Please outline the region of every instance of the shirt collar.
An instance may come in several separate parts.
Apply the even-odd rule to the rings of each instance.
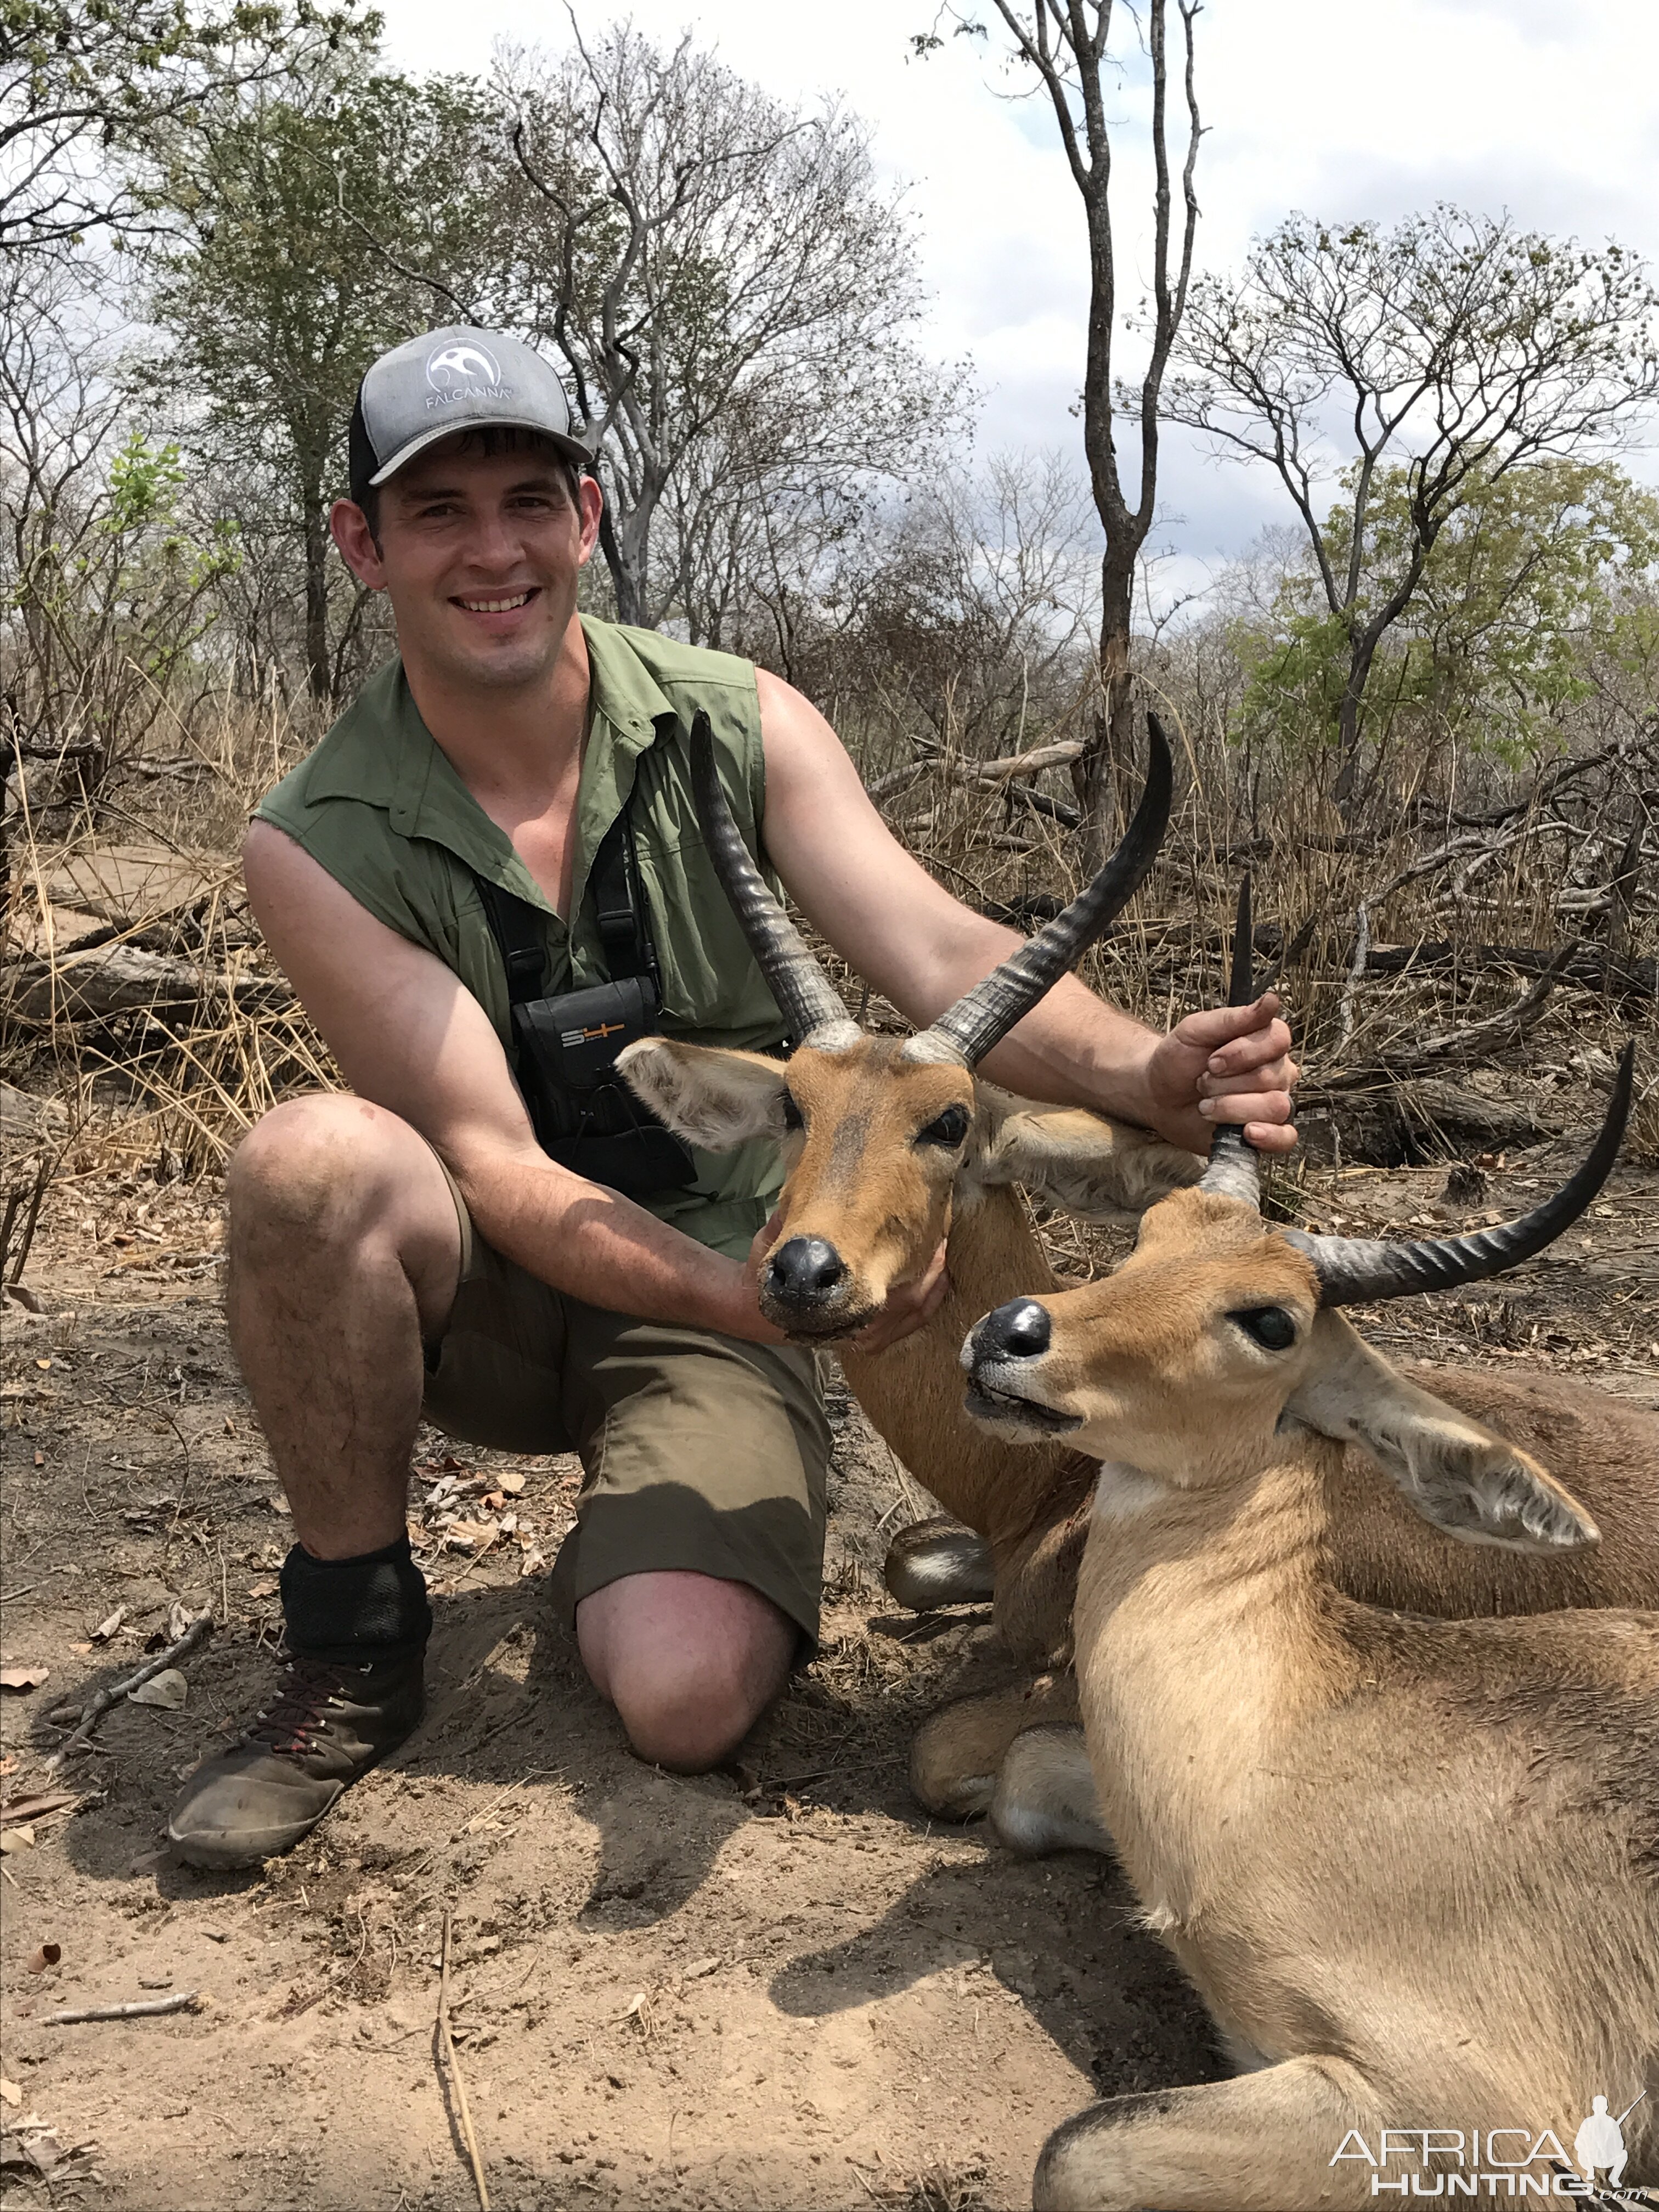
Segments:
[[[398,656],[370,678],[359,699],[335,726],[335,742],[311,780],[311,797],[349,797],[386,807],[390,828],[403,837],[435,842],[478,874],[550,915],[554,909],[503,832],[479,805],[424,723]],[[592,854],[632,793],[639,757],[678,725],[676,710],[616,625],[581,617],[589,658],[592,714],[577,798],[572,909],[579,912]]]

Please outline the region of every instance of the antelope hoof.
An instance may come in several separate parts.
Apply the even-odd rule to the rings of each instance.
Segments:
[[[969,1528],[945,1516],[935,1516],[915,1524],[897,1535],[888,1552],[884,1571],[885,1587],[896,1602],[912,1611],[927,1611],[944,1606],[989,1601],[994,1595],[994,1577],[990,1554],[982,1540]]]

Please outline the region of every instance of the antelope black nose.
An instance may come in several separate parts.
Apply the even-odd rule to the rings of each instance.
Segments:
[[[1048,1310],[1036,1299],[1027,1298],[1012,1301],[994,1310],[979,1326],[977,1349],[982,1353],[1012,1358],[1032,1358],[1046,1352],[1050,1345],[1051,1324]]]
[[[835,1247],[821,1237],[796,1236],[781,1245],[770,1259],[768,1271],[773,1290],[780,1297],[793,1303],[820,1298],[840,1284],[848,1271]]]

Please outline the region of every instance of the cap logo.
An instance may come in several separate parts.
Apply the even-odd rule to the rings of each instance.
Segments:
[[[497,395],[501,386],[501,370],[495,359],[487,349],[472,343],[460,343],[437,349],[428,356],[426,364],[426,379],[434,392],[445,397]]]

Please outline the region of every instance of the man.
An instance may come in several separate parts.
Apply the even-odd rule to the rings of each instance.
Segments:
[[[462,1439],[526,1452],[581,1451],[587,1482],[550,1581],[590,1676],[643,1759],[687,1771],[716,1764],[741,1740],[816,1635],[828,1441],[811,1352],[786,1344],[758,1312],[757,1243],[780,1179],[768,1149],[692,1157],[678,1182],[631,1199],[555,1161],[537,1140],[514,1027],[504,912],[529,923],[533,987],[553,994],[608,980],[600,896],[624,823],[668,1031],[716,1044],[780,1046],[783,1024],[713,872],[692,809],[685,732],[707,712],[733,811],[808,917],[860,975],[923,1025],[1006,955],[1010,933],[959,906],[892,840],[823,718],[785,683],[739,660],[576,616],[578,575],[594,551],[602,505],[556,378],[532,350],[502,335],[457,327],[387,354],[366,376],[352,423],[350,493],[332,513],[335,544],[359,580],[390,597],[400,651],[313,754],[262,802],[244,847],[247,890],[266,937],[353,1090],[279,1106],[243,1143],[229,1173],[229,1328],[296,1524],[281,1585],[292,1661],[283,1692],[237,1746],[198,1767],[174,1808],[168,1832],[193,1863],[234,1867],[289,1848],[419,1720],[428,1610],[404,1520],[411,1443],[422,1413]],[[1294,1067],[1274,1000],[1194,1016],[1160,1039],[1066,980],[989,1057],[988,1073],[1018,1091],[1099,1107],[1201,1151],[1215,1119],[1242,1121],[1262,1149],[1287,1148]],[[922,1323],[945,1293],[942,1252],[925,1279],[899,1287],[861,1340],[878,1351]]]

